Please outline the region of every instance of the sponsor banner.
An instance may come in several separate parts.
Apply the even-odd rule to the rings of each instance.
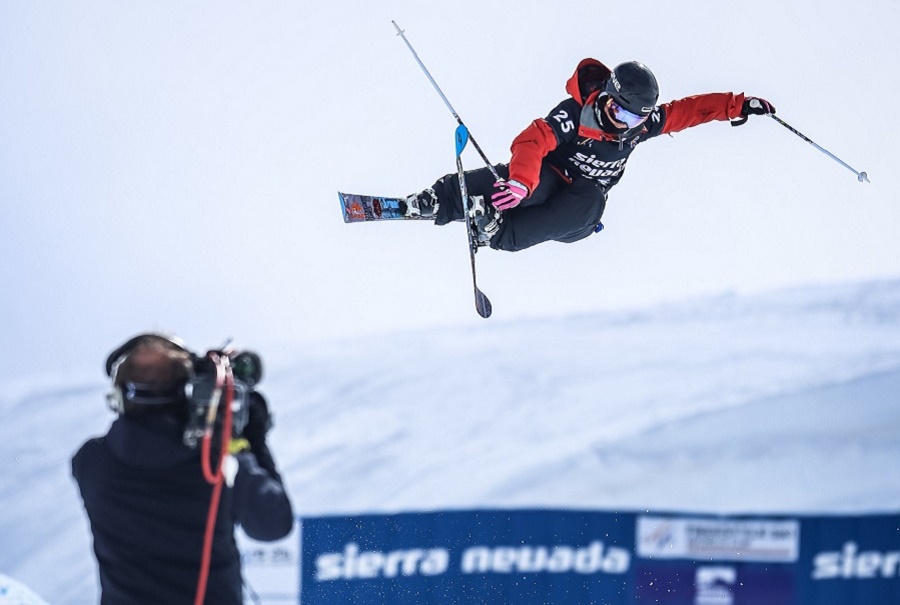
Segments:
[[[819,605],[875,604],[900,603],[900,515],[867,515],[855,517],[812,517],[804,520],[800,560],[798,566],[798,603],[815,603]]]
[[[300,590],[302,605],[333,603],[449,604],[514,603],[518,605],[569,603],[615,605],[650,604],[665,605],[900,605],[900,515],[867,515],[852,517],[801,516],[791,519],[768,517],[731,517],[546,510],[498,511],[494,510],[311,518],[302,520]]]
[[[634,531],[633,516],[586,512],[522,511],[472,511],[308,519],[303,520],[301,601],[306,605],[333,603],[451,604],[507,603],[544,605],[549,602],[623,604],[631,578]]]
[[[243,577],[249,602],[256,602],[260,600],[264,603],[297,603],[299,594],[300,549],[299,544],[299,525],[299,519],[289,536],[273,542],[261,542],[251,539],[242,531],[235,531],[236,542],[240,552]]]
[[[795,604],[794,571],[791,565],[699,563],[678,561],[649,561],[638,559],[635,563],[635,587],[634,598],[628,603],[666,605],[791,605]]]
[[[697,517],[652,516],[640,515],[637,519],[637,555],[643,558],[666,559],[683,559],[699,561],[733,561],[791,563],[798,559],[800,544],[800,522],[796,520],[740,519]]]

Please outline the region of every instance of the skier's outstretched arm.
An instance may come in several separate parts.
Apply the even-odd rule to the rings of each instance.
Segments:
[[[672,133],[712,121],[734,120],[746,117],[751,114],[761,115],[775,112],[775,108],[768,102],[757,97],[748,97],[741,93],[727,93],[711,93],[692,96],[670,102],[659,107],[664,117],[663,127],[659,134]]]

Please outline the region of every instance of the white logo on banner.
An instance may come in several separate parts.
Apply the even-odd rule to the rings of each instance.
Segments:
[[[393,578],[400,576],[431,576],[443,574],[447,570],[449,563],[449,552],[442,548],[397,550],[385,552],[373,550],[369,551],[361,551],[357,543],[346,543],[343,553],[323,553],[316,558],[316,581],[371,579],[380,577]]]
[[[843,546],[841,551],[823,552],[816,555],[813,560],[814,564],[812,579],[819,580],[841,578],[849,579],[854,578],[862,579],[881,578],[892,578],[897,576],[900,569],[900,552],[859,551],[858,545],[854,542],[846,542]]]
[[[562,545],[552,547],[523,545],[514,547],[510,546],[491,547],[479,546],[470,547],[463,553],[461,568],[462,573],[538,573],[542,572],[557,573],[573,572],[584,574],[602,573],[619,574],[627,572],[630,561],[629,551],[615,547],[605,548],[603,542],[595,541],[586,547],[578,548]]]
[[[241,556],[243,578],[250,589],[258,590],[264,587],[266,595],[265,603],[275,600],[292,600],[296,602],[299,584],[299,564],[300,558],[298,534],[298,525],[295,521],[294,528],[287,537],[271,542],[261,542],[251,539],[242,530],[235,533],[236,540]]]
[[[732,589],[737,580],[737,573],[735,567],[721,566],[697,567],[695,583],[696,591],[694,605],[733,605],[734,601]]]
[[[686,518],[643,516],[637,518],[636,533],[637,553],[639,557],[669,559],[710,560],[773,562],[794,562],[798,559],[800,526],[797,520],[733,520],[706,518]]]
[[[465,574],[575,573],[584,574],[623,574],[629,569],[631,557],[630,551],[595,540],[583,547],[565,545],[543,546],[522,545],[512,546],[470,546],[463,551],[459,560],[459,572]],[[356,542],[348,542],[342,552],[320,553],[315,560],[315,580],[320,581],[349,580],[442,575],[450,570],[451,560],[450,552],[446,547],[403,549],[389,551],[373,550],[361,550]]]

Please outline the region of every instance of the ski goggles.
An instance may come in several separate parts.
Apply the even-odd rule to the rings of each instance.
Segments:
[[[645,121],[648,116],[635,114],[629,111],[620,105],[610,97],[609,104],[609,109],[616,121],[626,124],[629,129],[637,127]]]

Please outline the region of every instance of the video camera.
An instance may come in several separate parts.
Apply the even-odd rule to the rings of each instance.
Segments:
[[[231,406],[232,414],[232,434],[236,437],[241,435],[249,420],[250,394],[261,379],[262,375],[262,364],[259,355],[249,351],[237,352],[209,351],[206,357],[194,358],[194,376],[188,383],[186,394],[188,405],[188,417],[183,436],[184,445],[194,448],[203,437],[209,422],[210,411],[213,407],[224,404],[224,394],[218,385],[217,368],[209,353],[229,359],[233,377]]]

